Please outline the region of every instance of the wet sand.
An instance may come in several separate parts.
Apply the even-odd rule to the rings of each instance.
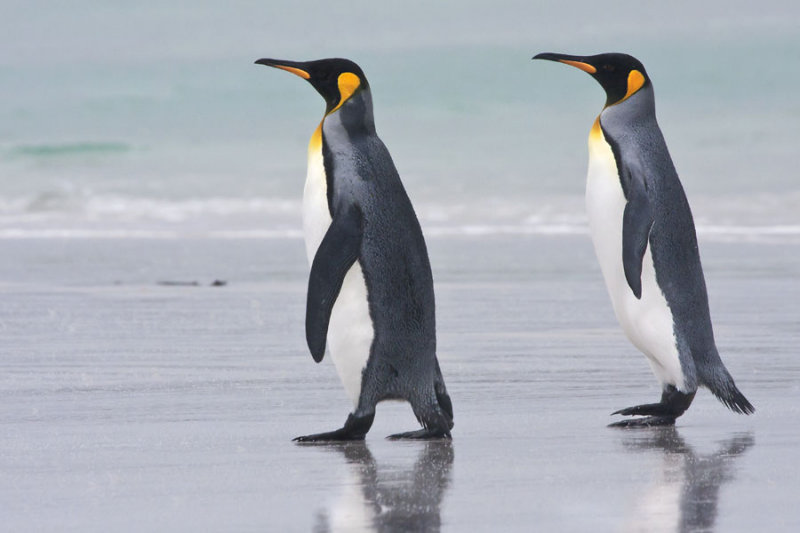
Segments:
[[[799,244],[700,242],[719,349],[736,382],[758,410],[753,417],[735,416],[703,390],[675,428],[629,430],[607,429],[612,410],[658,399],[660,392],[643,356],[630,346],[616,325],[587,236],[434,237],[428,239],[436,282],[440,362],[455,408],[453,442],[386,442],[385,435],[417,427],[408,405],[383,403],[365,443],[304,447],[290,442],[293,436],[338,428],[350,408],[328,359],[316,366],[306,350],[302,330],[306,267],[300,240],[3,240],[0,261],[0,473],[0,531],[337,531],[341,530],[546,531],[795,531],[799,529],[797,444],[800,439],[800,319]],[[165,280],[199,285],[158,285]],[[208,286],[216,279],[228,281],[223,287]]]

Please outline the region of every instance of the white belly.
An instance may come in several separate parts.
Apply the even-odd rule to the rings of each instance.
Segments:
[[[586,203],[592,240],[617,319],[629,340],[646,355],[654,373],[662,385],[671,384],[683,391],[684,383],[673,327],[673,318],[663,294],[656,281],[651,251],[649,244],[644,256],[642,268],[642,298],[636,299],[625,278],[622,257],[622,228],[623,214],[626,202],[618,176],[613,154],[608,144],[594,133],[589,140],[589,165],[586,192]]]
[[[374,335],[374,331],[369,313],[366,285],[360,264],[356,262],[346,274],[341,290],[332,310],[327,337],[327,348],[346,392],[355,406],[357,406],[361,388],[362,373],[367,363]],[[317,250],[332,220],[328,209],[327,198],[327,188],[321,151],[309,150],[308,169],[303,198],[303,223],[307,256],[311,265]]]

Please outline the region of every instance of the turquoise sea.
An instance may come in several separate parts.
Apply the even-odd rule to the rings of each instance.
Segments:
[[[662,4],[612,2],[350,2],[346,6],[328,2],[91,2],[85,0],[41,7],[35,3],[5,2],[0,30],[0,238],[61,237],[300,236],[299,205],[305,173],[305,146],[324,109],[317,92],[296,78],[252,64],[259,56],[299,59],[344,56],[361,63],[373,87],[378,131],[390,149],[428,234],[584,232],[583,191],[588,130],[605,99],[600,86],[579,72],[529,60],[535,53],[548,50],[583,54],[622,50],[641,58],[655,84],[659,118],[704,238],[798,240],[800,195],[795,158],[800,131],[800,32],[800,8],[796,2],[673,2]]]

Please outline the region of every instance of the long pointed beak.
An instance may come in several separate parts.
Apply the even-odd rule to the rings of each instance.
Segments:
[[[307,80],[311,77],[308,71],[307,71],[304,63],[292,61],[263,58],[255,61],[255,64],[259,64],[276,68],[289,72]]]
[[[597,70],[594,66],[587,62],[585,57],[565,54],[553,53],[539,53],[531,59],[540,59],[560,62],[575,67],[588,73],[593,74],[597,72]]]

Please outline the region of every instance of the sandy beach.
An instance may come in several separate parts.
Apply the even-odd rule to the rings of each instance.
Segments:
[[[797,305],[800,296],[798,244],[700,241],[718,344],[726,364],[758,411],[751,418],[732,414],[703,390],[675,428],[628,431],[606,428],[615,409],[658,398],[659,389],[642,355],[629,345],[616,324],[586,235],[428,238],[437,292],[439,359],[456,409],[453,442],[386,442],[385,435],[417,427],[408,405],[383,402],[365,443],[340,446],[301,446],[290,442],[293,436],[340,427],[350,407],[329,360],[315,366],[306,349],[302,332],[306,266],[300,239],[7,239],[2,241],[0,328],[4,340],[0,362],[0,460],[3,531],[337,531],[341,530],[520,531],[792,531],[800,527],[796,488],[800,465],[795,459],[800,430]],[[197,286],[164,286],[163,281],[198,282]]]

